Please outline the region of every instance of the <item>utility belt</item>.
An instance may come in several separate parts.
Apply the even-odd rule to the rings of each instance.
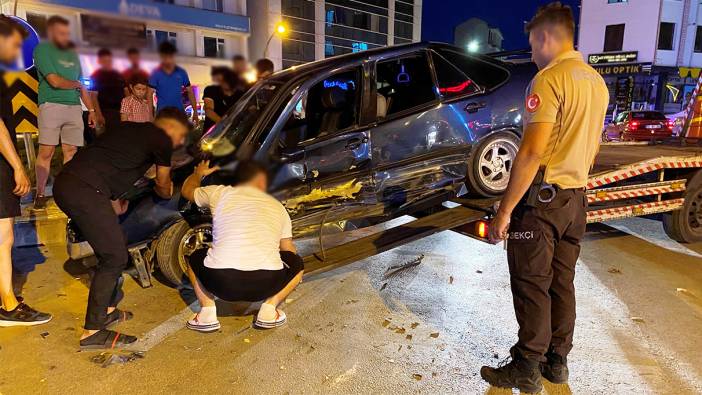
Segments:
[[[537,207],[540,205],[551,203],[561,191],[568,191],[572,189],[564,189],[554,184],[545,183],[545,168],[540,168],[535,177],[524,198],[521,203],[528,207]],[[580,190],[584,191],[584,188],[575,188],[574,190]]]

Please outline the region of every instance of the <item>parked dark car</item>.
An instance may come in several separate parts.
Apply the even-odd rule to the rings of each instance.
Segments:
[[[401,215],[434,208],[452,197],[468,194],[493,196],[505,191],[520,138],[524,91],[537,69],[533,64],[506,64],[489,57],[469,55],[458,48],[442,44],[419,43],[340,56],[285,70],[257,83],[212,130],[207,132],[192,150],[194,156],[208,157],[222,169],[205,180],[205,184],[228,183],[238,160],[252,158],[270,167],[271,192],[284,203],[292,218],[295,236],[311,235],[323,228],[344,230],[376,223]],[[173,283],[180,283],[187,256],[195,250],[207,246],[212,239],[209,214],[181,200],[178,194],[166,202],[147,192],[136,194],[127,213],[121,219],[134,257],[147,260],[155,256],[162,273]],[[90,252],[75,232],[69,232],[71,257],[80,257]],[[191,172],[194,160],[175,171],[175,179],[179,183]]]
[[[623,111],[616,116],[605,128],[605,141],[636,141],[663,140],[671,138],[675,124],[673,120],[668,120],[663,113],[656,111]]]

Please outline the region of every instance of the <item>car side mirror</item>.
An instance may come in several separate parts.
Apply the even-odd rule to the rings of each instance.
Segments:
[[[282,148],[280,154],[282,162],[292,162],[300,160],[304,158],[304,149],[297,147],[292,147],[288,148]]]

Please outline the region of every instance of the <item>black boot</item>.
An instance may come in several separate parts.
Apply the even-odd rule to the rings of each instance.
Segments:
[[[481,377],[492,386],[502,388],[516,388],[523,392],[530,393],[539,393],[542,389],[542,384],[541,375],[539,369],[539,362],[519,357],[513,356],[511,362],[504,364],[507,359],[496,368],[487,366],[483,366],[480,371]]]
[[[555,384],[564,384],[568,382],[569,371],[567,365],[567,359],[559,355],[552,351],[549,351],[545,356],[547,358],[547,362],[539,364],[542,376],[549,381]]]

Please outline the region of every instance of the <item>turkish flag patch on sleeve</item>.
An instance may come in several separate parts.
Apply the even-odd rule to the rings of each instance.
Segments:
[[[533,113],[538,109],[541,103],[541,101],[539,95],[535,93],[533,93],[527,96],[525,105],[528,112]]]

